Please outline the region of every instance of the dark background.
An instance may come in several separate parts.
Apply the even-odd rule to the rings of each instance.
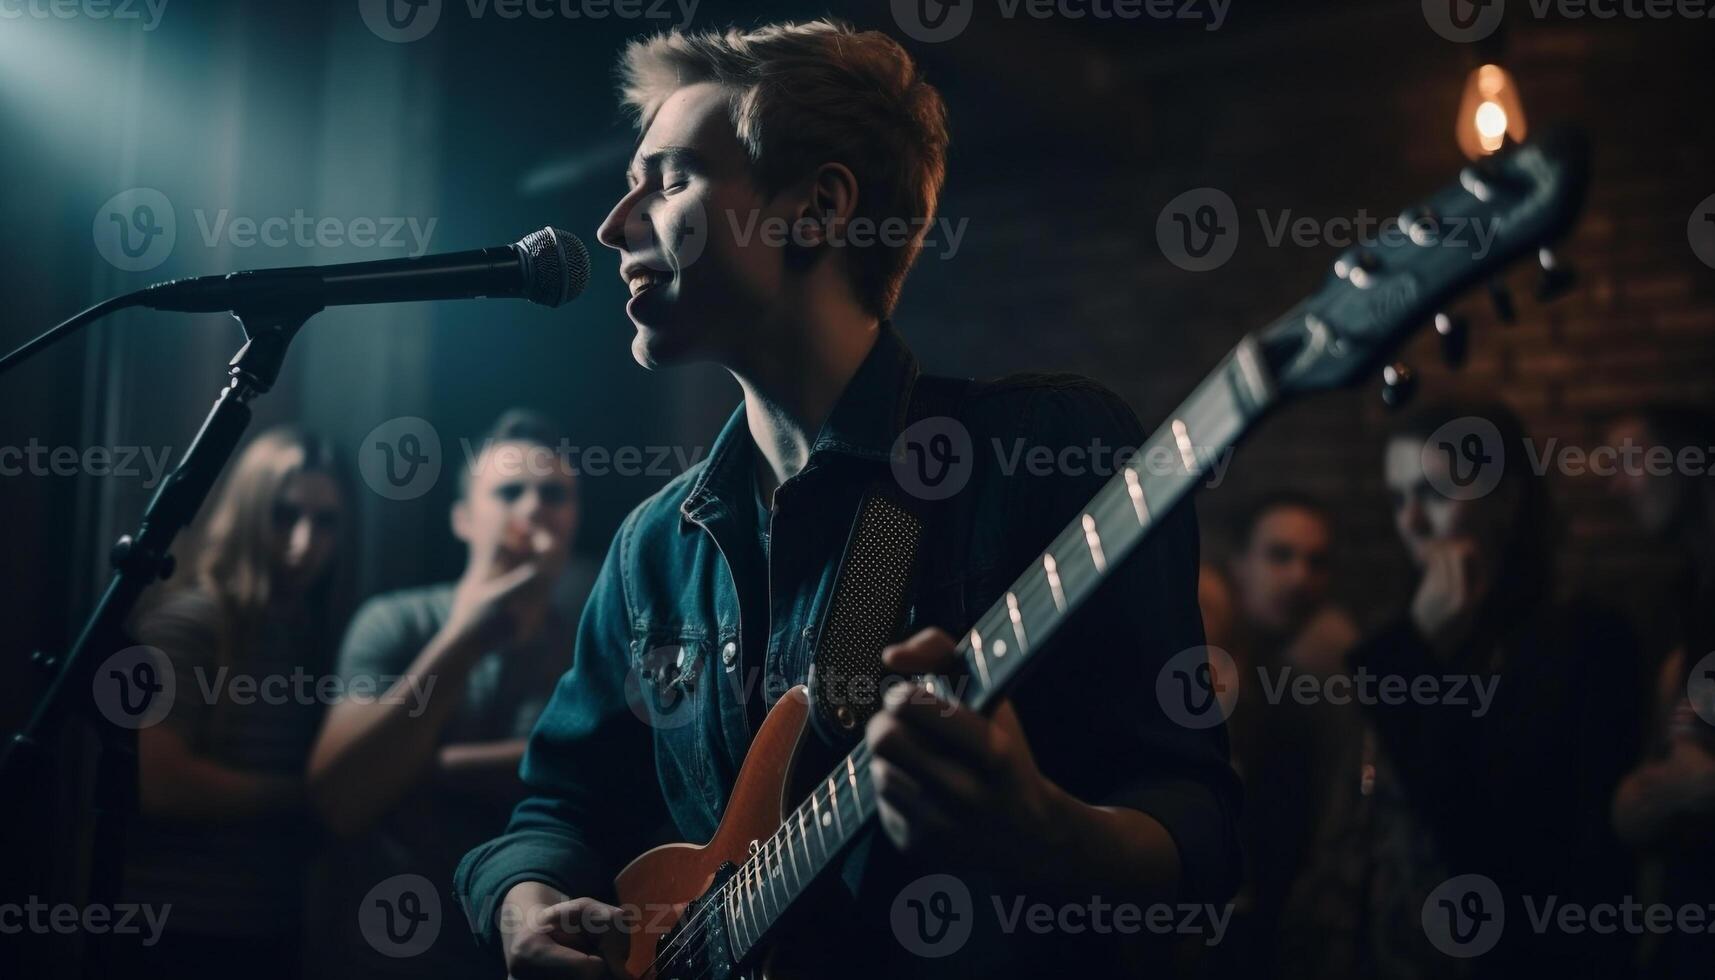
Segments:
[[[959,39],[932,45],[905,39],[882,0],[818,4],[703,0],[694,28],[833,14],[900,36],[947,99],[954,139],[942,215],[969,223],[957,254],[926,253],[909,280],[896,321],[931,370],[980,376],[1044,369],[1084,372],[1117,389],[1152,427],[1245,331],[1268,321],[1318,284],[1336,248],[1269,247],[1254,216],[1384,216],[1451,179],[1463,162],[1452,132],[1464,79],[1485,58],[1514,72],[1530,123],[1572,118],[1591,133],[1597,153],[1590,209],[1564,254],[1584,273],[1578,289],[1553,308],[1536,305],[1520,272],[1520,323],[1501,327],[1478,296],[1464,304],[1477,326],[1467,369],[1448,373],[1425,336],[1410,351],[1428,397],[1460,391],[1501,396],[1522,412],[1537,437],[1593,447],[1608,412],[1654,398],[1710,402],[1715,350],[1714,274],[1691,250],[1687,223],[1715,186],[1715,131],[1707,124],[1715,21],[1541,18],[1514,0],[1499,41],[1460,45],[1436,34],[1417,0],[1233,2],[1219,31],[1200,21],[1002,18],[988,1]],[[588,239],[619,192],[632,134],[612,95],[612,65],[624,39],[669,25],[658,20],[473,17],[463,0],[448,0],[435,31],[416,43],[387,43],[365,27],[356,3],[169,1],[155,30],[119,20],[0,17],[0,345],[9,348],[97,299],[167,278],[251,268],[397,257],[410,249],[209,246],[198,223],[218,216],[435,219],[430,252],[500,244],[551,221]],[[505,301],[333,309],[314,318],[295,345],[278,388],[259,403],[258,426],[293,419],[335,437],[351,455],[374,426],[403,415],[428,419],[443,439],[443,478],[419,499],[390,501],[356,481],[354,576],[360,594],[455,576],[463,555],[445,530],[461,437],[474,438],[503,407],[527,403],[559,417],[577,446],[706,448],[738,397],[735,385],[712,368],[646,373],[632,363],[614,255],[602,249],[586,296],[558,312]],[[0,446],[146,447],[178,456],[215,396],[240,333],[229,317],[121,313],[0,379]],[[1402,599],[1409,582],[1380,486],[1380,438],[1388,417],[1373,385],[1294,406],[1264,425],[1236,457],[1223,485],[1200,497],[1208,551],[1218,554],[1223,519],[1252,494],[1285,485],[1315,491],[1333,504],[1341,537],[1339,598],[1368,621]],[[31,649],[63,649],[105,577],[106,546],[134,522],[150,490],[143,476],[2,476],[0,720],[12,724],[37,686],[22,664]],[[1591,477],[1555,477],[1570,527],[1565,585],[1628,606],[1668,570]],[[1184,272],[1165,259],[1154,235],[1161,208],[1185,189],[1220,187],[1237,202],[1242,232],[1235,257],[1212,273]],[[174,206],[178,239],[169,259],[147,272],[120,272],[94,248],[104,201],[135,187],[159,189]],[[599,556],[621,516],[676,468],[634,477],[586,477],[582,551]]]

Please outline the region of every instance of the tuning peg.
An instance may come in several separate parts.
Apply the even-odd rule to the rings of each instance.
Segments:
[[[1414,371],[1403,362],[1396,362],[1383,368],[1382,377],[1383,384],[1382,395],[1384,403],[1391,409],[1397,410],[1410,401],[1416,390],[1417,378]]]
[[[1468,349],[1469,323],[1464,316],[1437,313],[1434,319],[1434,326],[1441,343],[1441,348],[1444,361],[1449,367],[1458,368],[1464,364]]]
[[[1577,275],[1575,269],[1569,264],[1562,261],[1547,247],[1538,249],[1538,260],[1542,271],[1537,283],[1535,293],[1538,300],[1545,302],[1555,299],[1569,291],[1576,282]]]
[[[1509,324],[1516,322],[1516,308],[1510,291],[1499,279],[1489,281],[1487,288],[1491,302],[1498,318],[1503,322]]]

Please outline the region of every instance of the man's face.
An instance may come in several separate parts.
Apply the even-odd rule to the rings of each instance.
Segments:
[[[1300,507],[1284,506],[1267,509],[1253,525],[1248,547],[1234,559],[1232,569],[1237,601],[1244,618],[1267,634],[1282,636],[1296,633],[1327,600],[1331,580],[1330,563],[1331,537],[1327,524],[1318,514]]]
[[[503,568],[515,566],[535,554],[547,571],[558,571],[570,550],[578,523],[579,511],[576,480],[565,460],[548,447],[526,442],[507,441],[488,444],[473,465],[467,491],[452,512],[454,534],[469,545],[473,561],[490,559]]]
[[[743,350],[747,336],[772,319],[772,310],[781,304],[785,270],[782,247],[765,244],[762,229],[795,217],[787,192],[766,199],[753,182],[750,164],[727,113],[730,90],[713,82],[684,86],[665,100],[640,140],[627,173],[629,188],[598,229],[597,239],[620,253],[620,272],[633,294],[625,309],[637,330],[632,353],[643,366],[724,358]]]

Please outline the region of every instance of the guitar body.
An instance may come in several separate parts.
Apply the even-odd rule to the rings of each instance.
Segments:
[[[685,915],[686,907],[712,889],[723,870],[743,865],[753,852],[753,843],[768,840],[796,801],[792,795],[793,777],[802,758],[820,745],[810,726],[810,705],[807,688],[799,685],[787,691],[768,714],[748,750],[717,832],[706,845],[668,844],[648,850],[625,867],[614,880],[620,907],[641,909],[640,928],[631,935],[625,966],[627,975],[638,980],[678,980],[670,969],[658,973],[656,961],[664,941],[673,941],[672,932]],[[690,964],[696,973],[714,980],[733,974],[730,966]],[[703,955],[723,963],[731,957],[725,942],[718,942]],[[782,974],[770,963],[750,973],[776,978]]]

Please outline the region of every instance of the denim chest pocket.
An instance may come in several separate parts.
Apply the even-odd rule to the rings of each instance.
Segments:
[[[627,685],[634,712],[650,726],[653,734],[655,760],[664,792],[677,820],[684,821],[675,801],[700,800],[707,814],[714,814],[719,804],[711,759],[710,732],[717,710],[715,698],[718,679],[714,672],[715,639],[694,628],[639,627],[634,633],[630,653],[632,679]]]

